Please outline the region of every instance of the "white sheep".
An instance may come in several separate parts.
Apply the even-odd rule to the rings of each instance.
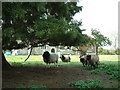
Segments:
[[[60,57],[63,62],[70,62],[70,56],[65,56],[63,55]]]
[[[53,64],[58,63],[58,55],[54,53],[50,53],[47,51],[46,50],[43,54],[43,59],[46,64],[55,63]]]
[[[94,68],[98,67],[99,59],[98,55],[87,55],[87,60],[89,65],[93,66]]]

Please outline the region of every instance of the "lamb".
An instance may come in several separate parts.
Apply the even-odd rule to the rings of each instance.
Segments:
[[[97,66],[98,68],[99,59],[98,55],[87,55],[87,58],[88,64],[94,67],[94,70]]]
[[[87,59],[87,55],[83,56],[78,57],[80,58],[80,62],[82,63],[84,67],[88,65],[89,65]]]
[[[51,53],[51,54],[47,51],[46,50],[43,54],[43,59],[46,64],[55,63],[53,64],[58,63],[58,55],[54,53]]]
[[[71,60],[70,56],[65,56],[63,55],[60,57],[63,62],[70,62],[70,58]]]

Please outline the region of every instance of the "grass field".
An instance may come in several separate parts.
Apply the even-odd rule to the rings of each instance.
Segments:
[[[98,68],[94,69],[88,69],[92,67],[87,66],[89,67],[85,67],[87,72],[89,73],[88,75],[92,74],[93,75],[99,75],[102,77],[100,78],[104,78],[100,75],[107,75],[105,74],[109,75],[105,80],[109,79],[110,81],[111,79],[114,80],[112,79],[116,80],[117,83],[117,80],[120,81],[120,76],[118,72],[120,71],[118,67],[118,55],[99,55],[100,60],[100,64],[99,64]],[[19,66],[28,65],[46,65],[46,63],[44,63],[42,56],[43,55],[31,55],[29,59],[25,62],[23,61],[28,57],[26,56],[5,56],[8,62],[12,65],[21,65]],[[91,79],[90,78],[85,81],[81,80],[80,80],[72,82],[69,82],[68,84],[73,87],[76,88],[107,88],[106,86],[102,86],[104,85],[102,84],[107,82],[103,82],[99,79],[95,79],[97,80]],[[69,66],[69,69],[72,65],[77,66],[77,64],[79,68],[80,64],[82,68],[82,64],[80,62],[79,55],[73,55],[69,56],[71,57],[71,62],[67,63],[62,62],[59,57],[58,64],[59,65]],[[113,85],[115,84],[112,85],[116,88],[120,87],[118,85],[118,84]],[[31,85],[33,86],[30,86],[30,88],[34,88],[38,86]],[[25,88],[25,86],[21,86],[20,88]],[[47,86],[42,86],[43,88]],[[42,87],[40,86],[39,86],[40,88]],[[53,63],[52,65],[54,65]]]
[[[31,55],[29,59],[25,62],[24,61],[27,57],[28,56],[24,56],[20,55],[22,56],[5,56],[8,62],[12,65],[46,65],[43,60],[42,55]],[[118,64],[118,55],[99,55],[100,61],[100,63],[111,64]],[[58,64],[62,65],[66,65],[70,64],[68,65],[75,64],[82,64],[77,62],[80,62],[79,55],[72,55],[70,56],[71,58],[71,62],[69,63],[63,63],[60,59],[60,57],[58,61],[59,61]]]

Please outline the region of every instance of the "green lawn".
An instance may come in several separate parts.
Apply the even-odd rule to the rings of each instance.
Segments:
[[[29,59],[25,62],[24,61],[27,57],[28,56],[24,56],[20,55],[22,56],[5,56],[8,62],[12,65],[46,65],[43,60],[42,55],[31,55]],[[99,55],[100,61],[100,63],[111,64],[118,64],[118,55]],[[77,64],[75,65],[80,64],[82,64],[78,62],[80,62],[79,55],[70,55],[71,59],[71,62],[70,63],[66,63],[62,62],[60,58],[59,58],[58,62],[59,60],[58,64],[62,65],[60,64],[64,65],[62,64],[66,65]]]

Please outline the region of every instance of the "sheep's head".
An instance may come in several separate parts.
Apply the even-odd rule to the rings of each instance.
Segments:
[[[43,58],[45,62],[49,61],[49,59],[50,53],[47,51],[46,50],[43,54]]]
[[[69,63],[71,59],[69,56]]]
[[[80,58],[80,60],[82,63],[86,60],[84,58]]]
[[[63,60],[65,60],[65,58],[63,54],[60,58]]]
[[[80,57],[80,60],[83,56],[84,55],[80,55],[79,59]]]
[[[87,60],[90,61],[91,59],[91,55],[87,55]]]

